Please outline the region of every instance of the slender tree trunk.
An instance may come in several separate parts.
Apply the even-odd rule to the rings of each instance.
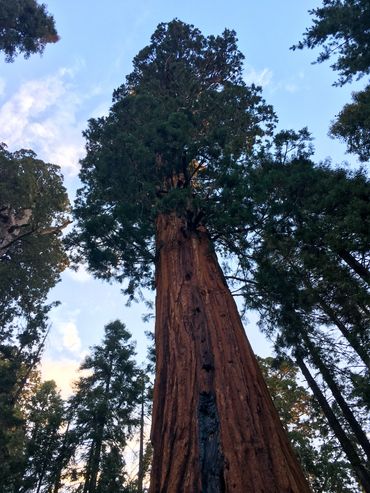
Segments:
[[[152,440],[154,450],[150,493],[285,493],[307,493],[309,488],[284,432],[253,353],[245,334],[234,300],[230,293],[204,228],[191,229],[184,219],[177,217],[174,213],[157,217],[156,328],[156,341],[157,359],[153,409]]]
[[[101,455],[102,445],[103,439],[103,435],[105,423],[99,423],[97,430],[97,436],[94,443],[94,448],[90,468],[90,474],[87,491],[89,493],[96,493],[97,479],[99,470]]]
[[[99,417],[99,421],[97,424],[96,433],[96,437],[94,441],[94,446],[92,458],[90,464],[90,472],[87,493],[96,493],[97,480],[101,459],[101,454],[103,441],[104,431],[106,424],[108,403],[112,370],[112,360],[109,363],[109,371],[105,385],[104,396],[104,406],[100,416]]]
[[[145,385],[144,374],[142,377],[142,385],[141,402],[140,425],[140,434],[139,457],[139,463],[138,480],[138,484],[137,493],[143,493],[144,466],[144,422],[145,400]]]
[[[368,284],[370,284],[370,272],[359,262],[357,260],[351,253],[343,249],[337,251],[337,253],[342,260],[355,272]]]
[[[300,356],[296,356],[296,362],[305,378],[327,419],[330,426],[342,447],[357,476],[360,483],[366,493],[370,493],[370,474],[363,465],[353,445],[347,436],[340,423],[333,412],[323,393],[312,376],[309,370]]]
[[[91,465],[93,460],[95,445],[95,441],[92,441],[89,453],[88,461],[87,463],[86,470],[84,475],[85,479],[83,489],[83,493],[89,493],[89,490],[91,478],[91,470],[92,466]]]
[[[40,493],[41,488],[42,484],[48,464],[50,465],[50,461],[45,461],[43,464],[42,470],[40,474],[40,476],[38,480],[37,486],[36,493]]]
[[[341,320],[337,316],[334,310],[326,303],[324,299],[317,295],[318,300],[319,304],[324,312],[338,328],[342,334],[347,340],[352,347],[357,353],[364,363],[370,371],[370,356],[365,348],[358,339],[356,335],[351,332]]]
[[[64,433],[63,440],[59,454],[59,455],[56,461],[56,471],[52,493],[58,493],[61,486],[61,482],[62,472],[70,457],[71,451],[66,454],[67,450],[67,443],[69,435],[69,431],[71,420],[71,416],[67,422],[66,429]]]
[[[26,372],[23,376],[18,383],[17,389],[12,397],[11,402],[11,406],[15,406],[22,393],[25,386],[30,376],[32,371],[36,366],[40,359],[41,354],[44,348],[46,340],[50,330],[50,326],[49,326],[40,343],[35,354],[31,355],[31,360],[28,365]],[[17,356],[21,361],[21,350]]]
[[[369,460],[370,460],[370,443],[366,436],[366,434],[353,414],[352,411],[343,397],[341,392],[331,373],[321,358],[316,347],[309,338],[306,333],[302,332],[301,334],[314,364],[318,369],[333,395],[339,406],[344,416],[360,445],[363,449]]]

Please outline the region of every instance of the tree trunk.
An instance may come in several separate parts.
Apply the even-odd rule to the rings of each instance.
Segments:
[[[142,375],[142,384],[141,401],[140,424],[140,428],[139,463],[138,478],[138,482],[137,493],[143,493],[144,466],[144,427],[145,421],[144,423],[145,399],[145,382],[144,375]]]
[[[301,356],[296,356],[296,361],[305,378],[327,419],[330,426],[343,449],[343,450],[352,466],[357,477],[365,492],[370,493],[370,475],[369,473],[362,464],[360,459],[356,451],[337,418],[333,412],[329,404],[303,360]]]
[[[357,260],[351,253],[343,249],[341,249],[337,251],[337,253],[342,260],[368,284],[370,284],[370,272],[359,262]]]
[[[348,329],[345,324],[341,321],[329,304],[325,302],[325,301],[321,296],[317,295],[318,303],[321,308],[324,312],[330,319],[338,328],[342,334],[359,356],[369,370],[370,370],[370,357],[367,351],[367,349],[358,339],[357,335]]]
[[[157,219],[156,324],[156,343],[157,359],[153,409],[152,440],[154,450],[150,493],[243,493],[247,492],[262,493],[309,493],[309,488],[284,432],[240,320],[237,308],[228,288],[204,227],[192,229],[185,220],[173,214],[161,214]]]
[[[89,480],[85,484],[85,488],[87,485],[86,493],[96,493],[98,475],[100,466],[104,432],[106,424],[108,408],[108,403],[110,390],[110,386],[112,374],[112,361],[110,358],[109,365],[109,370],[105,384],[104,395],[104,403],[97,419],[94,442],[93,440],[93,453],[91,457],[91,462],[89,459]]]
[[[90,467],[90,471],[88,484],[87,489],[87,493],[95,493],[96,491],[98,474],[99,470],[101,455],[104,427],[104,423],[99,423],[98,427],[96,432],[97,436],[94,442],[93,454]]]
[[[333,377],[329,369],[321,358],[317,348],[312,342],[306,333],[302,330],[301,336],[309,352],[313,363],[321,373],[323,379],[328,386],[339,406],[343,415],[362,449],[363,449],[369,460],[370,460],[370,443],[366,435],[343,396],[339,387]]]
[[[0,208],[0,257],[6,254],[7,251],[14,242],[23,237],[25,230],[27,235],[28,233],[27,228],[30,224],[32,217],[32,209],[28,208],[25,208],[15,213],[9,205],[2,205]]]
[[[62,474],[63,469],[67,464],[71,454],[71,452],[68,448],[67,444],[69,437],[69,431],[72,417],[69,417],[67,423],[66,429],[64,433],[60,451],[57,458],[55,462],[55,470],[56,470],[53,488],[50,491],[50,493],[58,493],[61,486],[61,482]]]
[[[93,460],[95,443],[93,440],[90,446],[89,455],[86,467],[84,474],[84,478],[83,493],[89,493],[89,489],[91,478],[91,465]]]

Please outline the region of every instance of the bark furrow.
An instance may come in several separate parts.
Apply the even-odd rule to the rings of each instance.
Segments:
[[[305,478],[287,440],[252,350],[247,339],[235,304],[214,254],[206,231],[201,226],[195,231],[190,229],[185,220],[173,214],[159,216],[157,220],[156,325],[157,364],[153,411],[152,436],[154,451],[150,493],[204,493],[209,492],[232,493],[304,493],[309,491]]]

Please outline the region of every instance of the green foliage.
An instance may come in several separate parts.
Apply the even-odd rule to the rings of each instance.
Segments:
[[[40,384],[40,376],[38,370],[28,372],[27,383],[22,387],[22,392],[16,403],[12,402],[13,398],[14,387],[20,385],[18,381],[9,385],[9,395],[5,393],[6,389],[2,386],[0,397],[1,412],[0,417],[0,454],[2,466],[0,473],[0,492],[9,493],[33,490],[42,491],[45,484],[51,484],[52,470],[52,463],[55,458],[61,436],[60,426],[62,421],[63,409],[63,403],[56,389],[55,383],[51,381]],[[14,380],[14,373],[9,371],[10,380]],[[18,380],[22,380],[22,375],[16,375]],[[0,378],[2,385],[4,384],[4,378]]]
[[[0,151],[0,409],[0,415],[2,439],[1,451],[3,483],[15,475],[14,466],[18,472],[24,456],[24,417],[20,409],[20,402],[26,390],[33,372],[40,358],[48,328],[48,313],[53,304],[45,305],[48,292],[58,281],[61,271],[67,266],[67,259],[61,240],[61,230],[67,222],[68,200],[60,172],[59,167],[39,161],[32,151],[22,150],[10,154],[2,145]]]
[[[27,424],[27,437],[25,455],[25,468],[23,472],[22,483],[22,488],[26,491],[49,491],[53,485],[55,480],[55,474],[54,465],[60,449],[62,441],[62,426],[64,423],[65,413],[64,404],[58,392],[54,381],[45,381],[38,387],[26,406]]]
[[[254,148],[271,132],[275,119],[272,109],[263,102],[258,87],[246,87],[242,78],[242,54],[237,50],[235,32],[227,30],[220,36],[203,36],[199,30],[178,20],[165,24],[160,24],[152,37],[149,45],[139,52],[133,62],[134,68],[124,84],[114,92],[113,105],[107,117],[90,120],[85,136],[87,140],[87,156],[82,162],[81,179],[85,186],[79,191],[75,209],[78,227],[71,239],[79,255],[85,257],[92,271],[99,277],[130,280],[127,292],[132,294],[136,286],[152,286],[152,264],[155,256],[153,240],[155,219],[160,212],[171,210],[186,216],[190,224],[196,225],[200,219],[210,228],[222,235],[224,231],[218,220],[220,212],[229,208],[227,189],[234,186],[235,180],[230,184],[230,177],[241,177],[243,166],[240,158],[252,154]]]
[[[340,139],[347,143],[347,149],[349,153],[353,153],[358,155],[360,161],[368,161],[370,157],[370,84],[362,91],[353,93],[351,103],[345,105],[330,128],[331,135]]]
[[[370,73],[370,8],[368,0],[323,0],[323,6],[309,11],[314,17],[312,26],[305,31],[304,40],[291,48],[295,49],[323,47],[323,51],[319,55],[316,62],[320,63],[332,57],[337,57],[336,62],[332,65],[333,69],[339,72],[339,80],[335,85],[342,85],[352,81],[354,77],[360,78]],[[353,94],[353,102],[344,106],[331,127],[330,132],[332,136],[339,138],[347,143],[347,152],[357,154],[361,161],[368,161],[370,157],[369,85],[364,90]]]
[[[368,429],[366,396],[369,386],[370,351],[369,312],[370,301],[368,289],[369,280],[369,225],[370,183],[362,172],[353,173],[343,169],[334,170],[327,165],[314,165],[306,156],[283,159],[279,140],[277,158],[268,152],[261,156],[259,165],[250,169],[246,194],[252,205],[253,222],[249,226],[249,247],[245,252],[245,260],[239,252],[239,271],[232,278],[246,283],[238,289],[238,294],[243,294],[249,307],[259,310],[261,317],[260,326],[275,343],[277,351],[290,351],[294,356],[298,352],[318,371],[317,379],[324,387],[328,386],[338,402],[334,412],[355,445],[365,448],[359,433],[354,437],[353,430],[359,426],[365,436]],[[344,409],[343,399],[354,418]]]
[[[39,5],[36,0],[2,0],[0,4],[0,51],[5,52],[5,62],[13,62],[15,57],[22,52],[27,59],[31,54],[37,53],[41,54],[48,43],[56,43],[59,39],[53,17],[47,12],[45,4]]]
[[[39,160],[32,151],[22,150],[10,154],[3,145],[0,149],[0,317],[0,325],[4,326],[16,317],[37,313],[44,302],[48,292],[58,281],[60,273],[67,265],[67,258],[60,238],[62,229],[68,222],[68,212],[69,204],[59,167]]]
[[[316,60],[320,63],[336,55],[338,60],[331,66],[334,70],[339,71],[340,76],[338,84],[342,85],[352,80],[354,76],[360,77],[370,73],[370,8],[368,0],[323,0],[323,6],[309,11],[314,17],[312,26],[306,30],[303,41],[298,43],[293,49],[312,48],[319,46],[324,48]]]
[[[6,398],[11,408],[16,402],[31,370],[39,359],[47,327],[47,314],[52,305],[46,306],[45,302],[49,289],[54,286],[59,279],[60,272],[65,268],[67,261],[60,238],[61,230],[65,222],[68,209],[68,201],[58,166],[43,163],[30,151],[21,150],[10,154],[3,145],[0,149],[0,322],[1,329],[0,342],[0,391]]]
[[[270,358],[258,358],[264,377],[281,420],[288,433],[292,445],[301,463],[313,491],[320,493],[339,491],[349,493],[353,491],[354,484],[349,464],[344,458],[338,443],[333,436],[313,397],[298,381],[299,369],[287,360]]]
[[[89,492],[104,491],[121,492],[122,490],[115,478],[120,470],[119,477],[123,477],[124,472],[122,468],[124,464],[122,454],[127,441],[139,422],[135,412],[141,393],[140,372],[134,359],[134,344],[130,341],[131,335],[120,321],[116,321],[108,324],[105,328],[105,335],[102,345],[92,347],[92,355],[87,357],[81,366],[81,370],[86,370],[87,375],[80,378],[76,387],[76,392],[69,403],[72,417],[69,442],[74,449],[74,456],[76,464],[80,466],[84,460],[81,482]]]
[[[6,493],[10,493],[14,490],[14,486],[18,481],[21,476],[23,468],[25,439],[23,414],[20,409],[10,405],[7,394],[4,392],[5,386],[1,385],[0,402],[1,409],[0,420],[0,461],[2,465],[0,472],[0,491]],[[0,361],[0,367],[2,373],[4,370],[4,364]]]
[[[112,447],[110,451],[103,457],[99,477],[96,493],[129,493],[125,485],[126,481],[124,471],[125,466],[120,449],[116,447]]]

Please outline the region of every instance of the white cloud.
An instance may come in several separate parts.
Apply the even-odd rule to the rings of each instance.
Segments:
[[[65,322],[59,322],[57,325],[58,332],[61,337],[61,345],[60,350],[65,349],[73,353],[79,353],[81,349],[81,342],[76,324],[72,321]]]
[[[259,71],[252,67],[247,67],[246,72],[244,76],[244,80],[247,85],[249,85],[253,83],[264,88],[271,84],[273,73],[269,68],[265,68]]]
[[[78,369],[81,362],[70,359],[55,360],[47,359],[43,359],[41,366],[41,374],[43,380],[54,380],[61,392],[62,398],[67,398],[73,393],[73,383],[78,380],[79,374]]]
[[[0,127],[2,131],[2,140],[7,143],[10,149],[29,148],[33,149],[41,159],[52,162],[59,165],[70,174],[77,174],[79,167],[78,162],[84,152],[84,147],[81,132],[85,122],[78,122],[76,114],[84,99],[75,92],[71,82],[74,73],[73,69],[60,69],[56,74],[23,83],[7,102],[0,106]]]

